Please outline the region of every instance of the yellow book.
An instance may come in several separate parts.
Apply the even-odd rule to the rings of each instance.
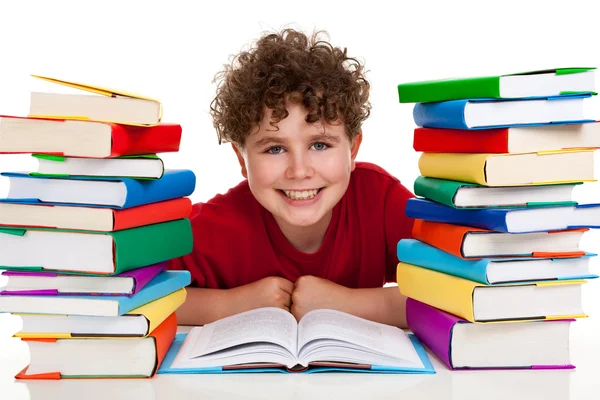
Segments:
[[[419,160],[419,168],[421,175],[429,177],[463,182],[474,183],[485,186],[524,186],[545,184],[594,181],[594,149],[579,149],[534,153],[508,154],[478,154],[456,153],[423,153]]]
[[[94,95],[80,95],[53,93],[32,92],[31,96],[29,117],[55,119],[84,120],[139,126],[151,126],[159,124],[162,118],[162,105],[158,100],[142,95],[106,87],[81,83],[32,74],[32,77],[92,93]]]
[[[13,336],[24,338],[94,338],[117,337],[146,337],[183,304],[186,298],[186,290],[182,288],[168,295],[146,304],[121,316],[115,317],[100,317],[69,315],[43,314],[15,314],[23,319],[23,329]],[[49,331],[49,327],[54,328]]]
[[[443,273],[401,262],[397,268],[397,280],[400,292],[404,295],[473,322],[490,322],[532,320],[544,320],[586,317],[581,305],[581,285],[587,281],[581,280],[549,281],[528,283],[485,285]]]

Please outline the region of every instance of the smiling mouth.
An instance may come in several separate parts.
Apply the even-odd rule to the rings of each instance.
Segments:
[[[288,198],[294,200],[309,200],[315,197],[323,188],[317,188],[319,189],[314,189],[298,191],[290,190],[284,190],[278,189],[279,193],[280,192]]]

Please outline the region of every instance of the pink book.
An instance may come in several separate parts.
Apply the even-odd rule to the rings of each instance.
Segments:
[[[0,291],[0,295],[41,295],[45,296],[52,295],[104,295],[109,296],[114,295],[130,297],[137,293],[162,271],[166,269],[168,261],[132,270],[112,276],[102,276],[86,274],[62,274],[38,271],[5,271],[0,274],[9,278],[9,286],[13,280],[21,288],[26,288],[35,285],[35,289],[15,290],[8,290]],[[102,290],[90,290],[86,288],[102,288]]]
[[[409,297],[406,304],[407,323],[410,330],[440,359],[451,369],[479,369],[483,370],[502,369],[572,369],[576,367],[569,362],[569,324],[575,320],[539,321],[475,324]],[[524,341],[538,337],[544,339],[535,341],[540,348],[533,348]],[[529,363],[523,362],[525,358],[538,361]],[[472,363],[470,366],[468,352],[474,354],[471,358]],[[466,346],[462,352],[459,346]],[[512,352],[515,360],[510,360]],[[502,339],[504,342],[494,342]],[[529,350],[531,354],[524,354]],[[522,361],[516,361],[519,357]],[[460,326],[464,324],[471,326]]]

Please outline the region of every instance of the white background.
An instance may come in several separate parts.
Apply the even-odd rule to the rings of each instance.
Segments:
[[[396,84],[403,82],[463,76],[492,75],[557,67],[600,66],[600,47],[598,43],[598,14],[591,11],[594,1],[409,1],[405,2],[375,1],[225,1],[199,2],[170,0],[158,1],[24,1],[0,0],[0,114],[27,115],[29,91],[70,91],[29,77],[33,73],[123,89],[160,99],[164,107],[164,121],[181,123],[184,132],[180,153],[163,155],[167,168],[190,168],[197,174],[197,188],[192,197],[194,202],[204,201],[236,184],[243,178],[229,145],[219,146],[208,110],[216,88],[211,79],[227,60],[264,32],[290,27],[312,32],[314,28],[327,30],[334,45],[348,48],[348,54],[365,61],[371,86],[372,115],[364,125],[364,140],[357,159],[377,163],[396,176],[410,189],[418,173],[417,164],[418,154],[412,150],[412,105],[398,103]],[[578,337],[595,338],[600,334],[599,282],[591,282],[586,288],[584,299],[590,320],[577,322]],[[0,156],[0,171],[25,170],[33,166],[30,156]],[[20,345],[5,339],[18,324],[6,316],[0,316],[0,347]],[[585,184],[578,193],[585,202],[600,202],[599,184]],[[587,234],[584,245],[587,250],[598,252],[600,235],[595,232]],[[0,363],[6,362],[0,350]],[[600,107],[594,115],[600,117]]]

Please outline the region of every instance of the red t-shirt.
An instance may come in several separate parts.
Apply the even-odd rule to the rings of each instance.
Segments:
[[[413,220],[405,215],[406,201],[413,196],[398,180],[381,168],[373,164],[357,162],[345,194],[334,208],[332,218],[320,249],[316,253],[308,254],[295,249],[284,236],[271,213],[259,204],[250,191],[247,179],[223,195],[218,195],[206,203],[194,204],[191,219],[194,238],[194,248],[191,254],[172,261],[170,268],[190,270],[192,277],[192,286],[225,289],[247,284],[269,276],[279,276],[294,282],[299,276],[312,275],[327,279],[350,288],[363,288],[382,287],[385,282],[395,282],[397,262],[396,246],[399,239],[411,237]]]

